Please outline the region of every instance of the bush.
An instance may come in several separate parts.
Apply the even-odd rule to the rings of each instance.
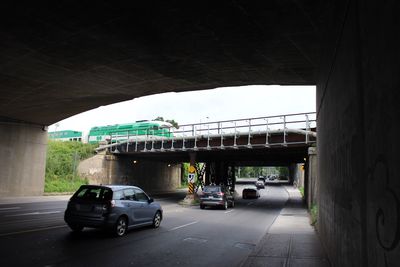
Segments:
[[[299,187],[298,189],[300,192],[303,199],[304,199],[304,187]]]
[[[318,206],[315,204],[314,203],[311,207],[310,214],[311,212],[311,225],[315,226],[317,222],[318,216]]]
[[[89,144],[85,144],[78,142],[70,142],[54,141],[50,140],[48,144],[45,179],[45,192],[74,192],[82,184],[88,184],[87,180],[82,178],[77,175],[76,170],[80,160],[82,160],[94,155],[94,149],[97,145]]]

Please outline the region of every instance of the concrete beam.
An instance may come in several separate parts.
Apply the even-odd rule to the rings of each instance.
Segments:
[[[47,132],[42,126],[9,122],[0,122],[0,196],[29,196],[42,195],[44,190],[45,173],[47,144]]]

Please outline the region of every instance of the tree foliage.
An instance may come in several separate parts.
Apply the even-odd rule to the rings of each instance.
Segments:
[[[45,183],[45,192],[55,192],[53,191],[61,192],[67,189],[72,184],[81,184],[86,182],[76,174],[76,170],[80,160],[86,159],[94,154],[94,149],[96,145],[89,144],[85,144],[78,142],[66,142],[49,140],[48,145],[46,164]],[[74,191],[77,185],[76,185],[68,189]],[[63,185],[68,184],[67,188],[63,189]]]
[[[160,116],[159,116],[153,120],[156,121],[164,121],[170,123],[174,128],[179,129],[179,125],[176,121],[172,119],[173,120],[164,120],[164,118]]]
[[[266,175],[273,174],[286,176],[289,175],[289,171],[287,167],[265,167],[251,166],[248,166],[244,167],[240,167],[240,172],[239,174],[239,170],[236,170],[236,174],[241,177],[244,178],[252,178],[257,177],[261,175]]]

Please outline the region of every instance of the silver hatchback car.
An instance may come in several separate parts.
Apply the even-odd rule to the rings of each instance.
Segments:
[[[163,215],[163,211],[160,205],[151,198],[141,189],[135,186],[109,185],[82,185],[71,198],[68,203],[64,216],[65,221],[73,231],[81,231],[84,227],[101,228],[111,229],[115,235],[120,236],[125,235],[128,229],[134,227],[147,226],[151,225],[155,228],[159,228]]]

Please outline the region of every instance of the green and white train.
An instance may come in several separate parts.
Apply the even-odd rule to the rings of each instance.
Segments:
[[[48,132],[48,135],[49,139],[53,140],[66,141],[76,141],[81,142],[82,140],[82,132],[78,131],[68,130],[62,130],[64,131],[60,131]]]
[[[128,140],[127,139],[131,139],[138,140],[151,137],[163,137],[168,138],[173,136],[171,130],[173,126],[170,123],[161,121],[136,121],[135,123],[121,124],[101,126],[92,127],[89,132],[88,137],[88,143],[95,143],[104,142],[111,143]]]

